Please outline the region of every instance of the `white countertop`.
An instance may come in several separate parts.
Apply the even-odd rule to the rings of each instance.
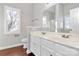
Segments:
[[[58,42],[58,43],[66,45],[74,48],[78,48],[79,50],[79,36],[77,35],[72,35],[68,38],[64,38],[63,39],[62,34],[66,34],[64,33],[58,33],[50,32],[46,32],[46,34],[44,35],[40,32],[42,31],[33,31],[35,32],[31,32],[31,35],[40,37],[54,42]]]

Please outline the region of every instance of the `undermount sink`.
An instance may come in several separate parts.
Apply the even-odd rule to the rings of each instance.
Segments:
[[[44,35],[47,33],[45,32],[40,32]]]

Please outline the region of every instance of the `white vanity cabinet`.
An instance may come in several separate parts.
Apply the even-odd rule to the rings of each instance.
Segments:
[[[52,41],[48,39],[42,38],[44,37],[39,37],[31,35],[30,48],[31,52],[32,52],[37,56],[79,56],[79,50],[75,48],[65,45],[61,44],[62,43]],[[52,40],[53,40],[53,39],[52,38]]]

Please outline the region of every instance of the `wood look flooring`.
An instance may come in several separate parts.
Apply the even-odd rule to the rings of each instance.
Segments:
[[[27,55],[26,50],[28,49],[23,49],[23,46],[19,46],[17,47],[11,48],[3,50],[0,50],[0,56],[34,56],[33,53],[31,53]]]

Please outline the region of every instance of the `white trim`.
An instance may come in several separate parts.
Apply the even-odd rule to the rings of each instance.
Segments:
[[[18,43],[20,44],[9,45],[11,46],[0,47],[0,50],[2,50],[15,47],[23,45],[22,43]]]
[[[26,53],[28,54],[32,52],[31,51],[27,49]]]

